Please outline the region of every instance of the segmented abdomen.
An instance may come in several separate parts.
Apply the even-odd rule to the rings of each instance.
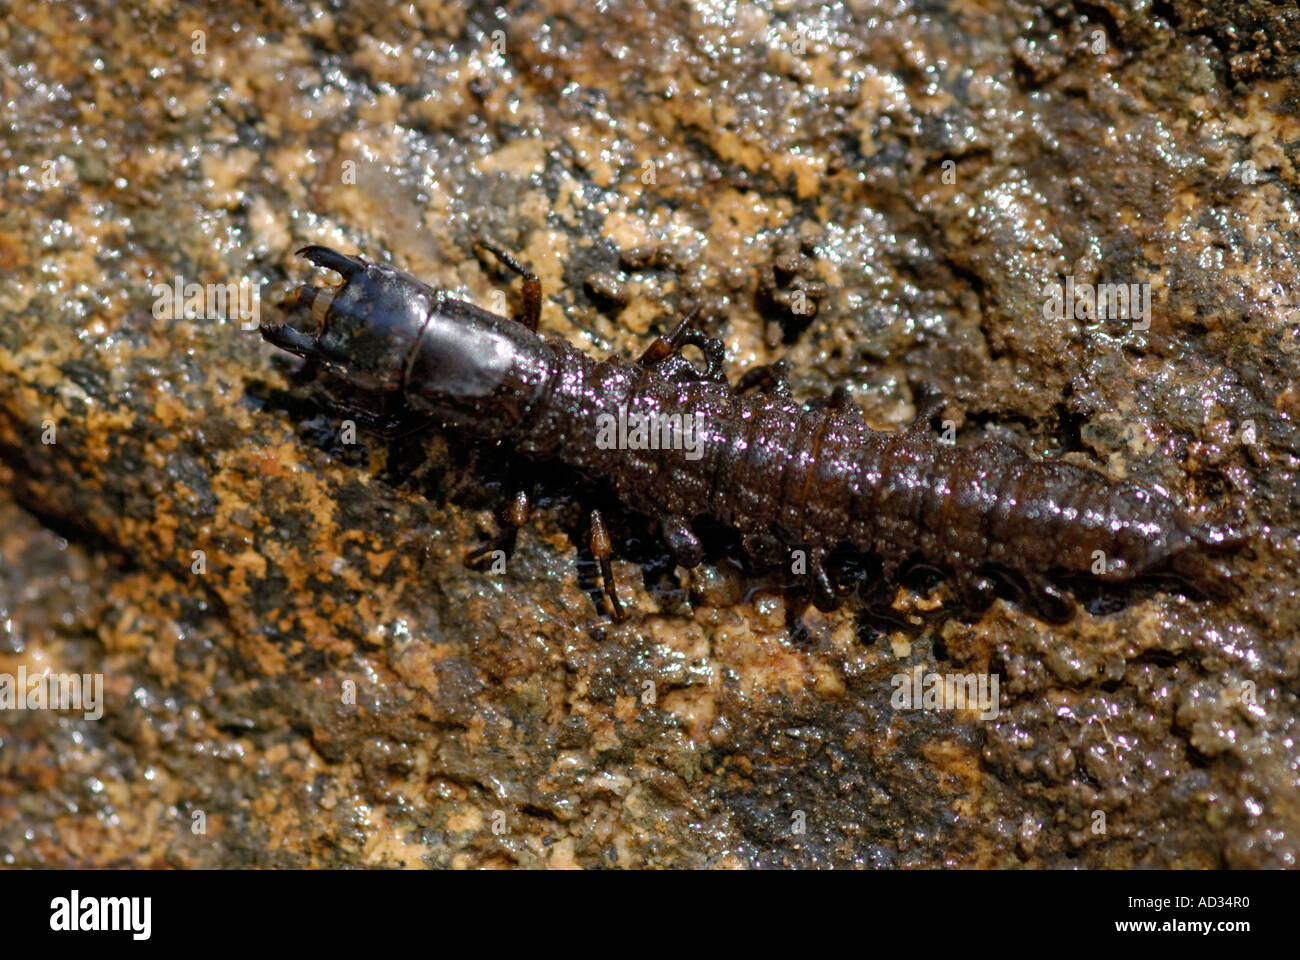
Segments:
[[[1163,560],[1190,540],[1181,515],[1170,501],[1072,464],[1031,460],[1009,445],[991,442],[969,449],[954,447],[928,432],[871,430],[855,406],[809,410],[787,398],[753,394],[735,395],[725,383],[667,378],[661,372],[618,359],[595,362],[563,342],[553,341],[559,359],[551,388],[519,443],[523,453],[557,457],[593,477],[611,481],[625,504],[652,516],[687,520],[706,514],[737,528],[751,551],[774,547],[828,550],[845,543],[880,556],[888,573],[912,555],[962,573],[993,565],[1032,575],[1095,570],[1097,550],[1104,556],[1106,579],[1127,578]],[[702,440],[697,460],[685,449],[628,449],[598,444],[600,416],[619,417],[623,416],[696,417]]]

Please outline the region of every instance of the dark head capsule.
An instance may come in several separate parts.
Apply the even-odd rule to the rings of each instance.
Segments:
[[[301,356],[322,363],[359,391],[399,394],[413,411],[483,436],[506,436],[529,414],[553,364],[553,353],[548,344],[521,324],[450,297],[393,268],[313,245],[297,251],[313,263],[340,273],[344,282],[335,288],[304,284],[287,297],[281,322],[263,322],[264,339]]]

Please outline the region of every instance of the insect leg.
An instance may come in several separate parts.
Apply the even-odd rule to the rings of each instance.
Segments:
[[[683,345],[688,344],[698,346],[703,353],[706,361],[706,370],[699,374],[700,379],[717,382],[725,382],[725,348],[721,340],[708,337],[698,332],[690,332],[682,341]]]
[[[612,550],[608,529],[601,513],[598,509],[592,511],[590,523],[591,527],[590,548],[600,565],[604,590],[610,604],[613,616],[619,620],[625,619],[626,614],[618,598],[616,585],[610,561]]]
[[[352,419],[386,442],[393,442],[428,428],[435,418],[416,415],[389,394],[364,391],[345,386],[341,380],[317,361],[309,360],[293,377],[303,385],[304,392],[314,402],[329,409],[330,413],[340,415],[340,419]]]
[[[684,316],[675,328],[669,334],[662,334],[653,341],[636,362],[643,367],[652,367],[676,353],[683,344],[699,314],[699,307],[697,306]]]
[[[520,489],[515,492],[503,513],[505,524],[504,528],[493,541],[472,551],[466,558],[466,562],[471,564],[499,550],[503,550],[507,555],[513,552],[519,529],[528,522],[531,510],[527,491]]]
[[[709,337],[693,327],[699,316],[699,306],[690,311],[670,333],[658,336],[643,353],[636,363],[644,368],[654,367],[680,352],[682,346],[696,345],[705,356],[706,370],[696,373],[700,379],[721,382],[725,381],[725,348],[721,340]]]
[[[825,568],[825,562],[828,556],[827,552],[823,549],[813,549],[809,551],[808,564],[808,569],[811,581],[814,605],[823,612],[829,612],[835,609],[838,604],[834,583]]]
[[[917,414],[913,422],[903,431],[909,435],[926,437],[931,435],[933,431],[931,420],[945,408],[946,402],[942,396],[936,392],[927,389],[918,396],[915,403]]]
[[[522,295],[522,312],[515,319],[533,332],[537,332],[540,315],[542,295],[540,281],[536,274],[523,265],[514,257],[490,242],[480,239],[478,245],[489,251],[505,266],[523,278]]]

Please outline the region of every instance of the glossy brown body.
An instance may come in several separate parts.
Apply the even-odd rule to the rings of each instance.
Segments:
[[[622,358],[595,362],[566,343],[551,342],[556,364],[546,399],[509,437],[524,455],[559,459],[593,477],[611,482],[624,504],[674,525],[706,514],[737,529],[751,554],[771,553],[773,545],[806,549],[815,567],[831,550],[845,544],[880,557],[889,576],[908,558],[918,557],[949,570],[964,584],[978,571],[991,567],[1017,572],[1032,581],[1049,573],[1086,574],[1117,581],[1157,568],[1180,552],[1197,547],[1199,533],[1168,499],[1132,484],[1114,484],[1094,471],[1076,465],[1031,460],[1009,445],[991,442],[966,450],[944,443],[926,429],[887,432],[870,429],[855,405],[813,410],[782,396],[735,393],[726,383],[670,379]],[[691,461],[678,449],[599,449],[595,420],[621,406],[648,416],[695,416],[703,425],[702,457]]]
[[[1031,460],[1009,445],[989,442],[967,450],[942,442],[925,425],[899,432],[872,431],[852,402],[810,408],[778,393],[738,392],[712,369],[702,374],[664,337],[639,361],[591,358],[562,340],[539,336],[522,324],[444,296],[391,268],[308,247],[314,261],[343,271],[348,278],[313,330],[286,323],[263,330],[268,340],[310,356],[309,340],[354,344],[322,358],[346,378],[400,392],[410,409],[480,438],[503,441],[527,458],[559,460],[597,480],[610,482],[625,506],[656,518],[679,562],[691,566],[702,558],[690,524],[704,515],[736,528],[749,554],[770,561],[804,551],[813,594],[820,607],[836,602],[825,564],[832,550],[845,545],[881,558],[887,576],[911,558],[947,569],[970,604],[983,606],[992,598],[986,572],[1014,573],[1056,618],[1073,610],[1051,579],[1064,574],[1120,581],[1165,567],[1199,577],[1205,552],[1233,541],[1228,533],[1192,524],[1168,497],[1075,465]],[[601,443],[600,418],[631,416],[692,418],[700,431],[695,459],[683,448],[633,449]],[[316,287],[303,287],[289,317],[311,305]],[[693,342],[718,352],[721,345],[697,337]]]

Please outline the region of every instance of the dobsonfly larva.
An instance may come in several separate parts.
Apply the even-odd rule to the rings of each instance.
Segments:
[[[933,435],[927,415],[897,433],[873,430],[843,390],[821,403],[801,404],[791,399],[779,364],[750,370],[732,387],[724,376],[722,342],[699,333],[690,314],[636,359],[594,360],[562,339],[537,334],[542,292],[538,278],[508,254],[485,242],[483,246],[523,279],[522,313],[510,319],[445,294],[392,267],[311,244],[297,253],[344,278],[340,287],[301,286],[286,299],[283,320],[262,322],[267,342],[323,364],[356,390],[397,398],[405,409],[477,440],[499,441],[526,459],[561,461],[588,477],[610,483],[624,505],[654,518],[677,563],[692,568],[705,556],[692,522],[706,516],[734,527],[751,557],[771,557],[773,546],[804,550],[813,601],[828,610],[839,601],[827,560],[841,546],[878,556],[886,578],[914,558],[948,571],[963,602],[978,612],[996,598],[995,576],[1010,574],[1027,587],[1046,618],[1065,621],[1075,613],[1073,599],[1054,581],[1077,575],[1115,581],[1169,571],[1212,593],[1225,575],[1207,557],[1243,541],[1236,529],[1197,524],[1164,494],[1069,463],[1031,459],[1009,444],[992,441],[964,450]],[[608,443],[610,418],[660,425],[695,430],[694,445]],[[591,544],[614,616],[625,616],[612,575],[610,537],[599,512],[592,512]],[[516,528],[528,519],[527,498],[516,493],[506,516]],[[696,345],[706,361],[703,371],[680,352],[683,345]]]

